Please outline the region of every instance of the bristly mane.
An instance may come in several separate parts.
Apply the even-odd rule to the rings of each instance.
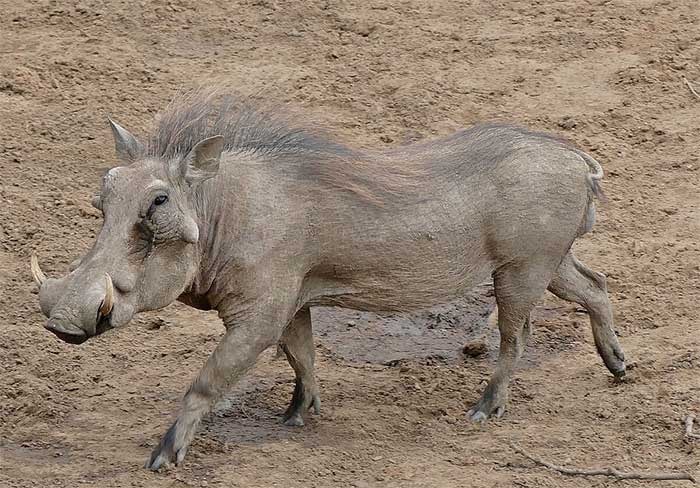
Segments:
[[[170,158],[186,154],[201,140],[214,135],[224,135],[226,150],[236,152],[248,152],[262,154],[322,153],[351,156],[354,152],[339,144],[331,142],[312,130],[292,123],[289,117],[282,113],[274,113],[270,110],[262,108],[251,100],[230,94],[219,94],[213,90],[201,89],[185,93],[174,99],[164,112],[160,115],[156,129],[146,148],[147,156],[162,158]]]
[[[225,136],[225,151],[262,155],[278,166],[281,172],[292,170],[297,177],[352,193],[374,204],[382,205],[393,196],[403,195],[411,188],[406,179],[415,180],[414,176],[406,172],[406,167],[392,167],[381,164],[381,155],[350,148],[333,140],[321,130],[311,129],[291,120],[291,116],[285,112],[264,107],[247,98],[230,94],[221,94],[213,89],[198,89],[176,97],[158,118],[157,125],[145,148],[145,156],[168,160],[186,155],[200,141],[215,134]]]
[[[353,149],[334,141],[323,132],[302,126],[283,111],[264,108],[248,98],[218,92],[214,89],[198,89],[176,97],[158,119],[157,127],[144,148],[144,156],[170,160],[185,156],[201,140],[216,135],[224,135],[226,152],[258,154],[276,165],[279,171],[321,186],[349,193],[371,204],[382,207],[397,202],[404,204],[432,197],[430,181],[441,180],[443,191],[456,182],[456,175],[466,176],[483,170],[485,165],[497,164],[513,153],[533,144],[552,144],[573,149],[568,143],[550,135],[533,132],[523,128],[500,124],[477,125],[441,139],[374,152]]]

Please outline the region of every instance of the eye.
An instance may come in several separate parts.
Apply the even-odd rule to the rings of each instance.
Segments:
[[[168,198],[166,195],[160,195],[154,198],[153,204],[157,206],[161,205],[167,202]]]

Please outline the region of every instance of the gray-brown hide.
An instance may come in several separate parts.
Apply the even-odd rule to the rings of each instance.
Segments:
[[[135,312],[160,308],[178,299],[200,309],[217,309],[228,331],[185,395],[180,413],[146,464],[151,469],[182,460],[199,422],[219,396],[250,367],[263,350],[279,341],[296,373],[296,389],[284,419],[288,425],[303,425],[303,415],[310,408],[319,409],[318,389],[314,375],[314,352],[309,306],[333,305],[371,311],[410,310],[459,297],[473,286],[493,277],[499,311],[500,353],[494,376],[468,416],[477,421],[504,414],[509,379],[528,337],[530,310],[546,289],[589,310],[596,346],[608,369],[617,376],[624,375],[624,357],[614,333],[604,277],[580,264],[570,251],[573,241],[591,228],[602,169],[591,157],[552,137],[509,126],[493,125],[477,126],[436,141],[379,152],[352,150],[313,131],[303,130],[235,98],[197,92],[180,98],[161,116],[154,134],[143,143],[112,121],[117,151],[125,164],[108,172],[94,204],[104,212],[104,225],[92,249],[64,279],[47,279],[34,261],[31,267],[40,286],[41,309],[49,318],[46,326],[64,340],[78,343],[109,328],[127,323]]]

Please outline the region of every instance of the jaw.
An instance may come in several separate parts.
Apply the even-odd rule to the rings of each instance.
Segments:
[[[140,269],[130,269],[126,266],[116,266],[114,261],[97,260],[91,252],[76,269],[62,278],[54,279],[46,277],[39,267],[35,257],[31,261],[32,270],[39,289],[39,300],[43,314],[48,318],[45,328],[65,343],[80,344],[113,328],[126,325],[138,311],[161,309],[176,300],[190,282],[197,268],[191,264],[195,254],[195,246],[188,244],[183,251],[171,246],[177,252],[179,265],[172,269],[173,252],[154,256]],[[147,287],[138,280],[146,275],[159,277],[155,286]],[[112,273],[116,278],[113,282]]]
[[[56,335],[61,341],[71,344],[82,344],[92,337],[98,336],[114,327],[111,320],[111,313],[107,317],[102,317],[96,325],[94,334],[89,333],[83,329],[77,326],[67,322],[55,319],[49,319],[45,325],[46,329]]]
[[[85,331],[75,325],[54,319],[49,319],[45,326],[45,328],[56,335],[60,339],[65,342],[72,344],[81,344],[86,341],[89,337]]]

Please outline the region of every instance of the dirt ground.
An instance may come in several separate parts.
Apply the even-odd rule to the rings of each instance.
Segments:
[[[611,466],[627,470],[700,471],[700,441],[684,441],[682,420],[690,411],[700,415],[700,102],[682,81],[685,76],[700,91],[700,7],[697,0],[425,1],[194,1],[0,0],[0,475],[1,487],[100,487],[485,487],[680,486],[689,482],[644,482],[564,476],[535,465],[513,449],[513,444],[554,463],[582,467]],[[241,87],[299,107],[351,143],[379,147],[426,138],[483,120],[508,120],[567,136],[602,161],[608,202],[600,206],[596,230],[576,245],[579,257],[607,275],[619,332],[629,360],[628,380],[616,385],[595,352],[586,314],[548,295],[535,312],[535,335],[513,384],[507,416],[482,426],[469,424],[464,412],[477,399],[494,365],[498,334],[484,325],[492,299],[485,293],[411,317],[382,318],[337,310],[314,310],[323,411],[302,429],[283,427],[278,420],[291,395],[293,375],[287,363],[267,350],[254,371],[218,405],[191,446],[185,466],[155,474],[140,467],[177,410],[179,398],[224,331],[216,317],[175,304],[77,347],[61,343],[45,330],[29,268],[29,255],[36,251],[46,272],[57,275],[90,246],[101,219],[89,202],[103,172],[116,163],[106,114],[140,133],[180,87],[212,77],[222,77]],[[474,359],[457,354],[466,340],[483,340],[489,353]]]

